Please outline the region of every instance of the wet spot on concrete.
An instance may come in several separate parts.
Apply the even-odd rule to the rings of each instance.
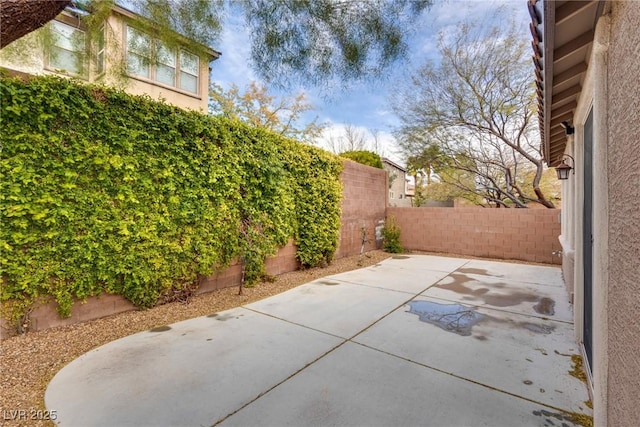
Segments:
[[[554,309],[555,305],[555,301],[550,298],[544,297],[539,300],[537,304],[533,306],[534,310],[538,313],[544,315],[554,315],[555,313]]]
[[[522,322],[521,326],[530,331],[541,334],[550,334],[555,330],[555,326],[551,325],[543,325],[526,322]]]
[[[448,332],[455,333],[462,336],[470,336],[473,326],[485,318],[486,316],[480,313],[476,312],[474,308],[468,307],[458,304],[443,304],[427,301],[412,301],[408,303],[410,307],[409,313],[418,315],[420,321],[432,324]]]
[[[553,412],[543,409],[537,411],[532,411],[533,415],[541,418],[544,423],[543,426],[553,426],[570,427],[574,426],[581,425],[580,421],[575,418],[579,418],[581,416],[578,414],[565,413],[557,412]]]
[[[474,338],[480,341],[486,341],[489,339],[486,336],[482,335],[475,335]]]
[[[328,281],[324,280],[326,281],[319,281],[318,283],[328,286],[332,286],[339,285],[341,284],[338,282]]]
[[[526,302],[535,302],[534,310],[540,314],[553,315],[554,311],[555,301],[549,298],[543,297],[541,298],[532,291],[520,290],[514,289],[506,291],[502,291],[503,293],[492,292],[492,288],[499,289],[507,287],[508,283],[500,283],[482,284],[485,286],[475,289],[471,286],[465,285],[469,282],[482,283],[463,274],[457,273],[448,275],[453,281],[449,283],[438,284],[437,287],[455,292],[464,295],[463,298],[467,300],[472,300],[481,301],[485,304],[497,307],[507,307],[516,306]],[[460,273],[471,269],[460,269]]]
[[[396,255],[391,257],[393,258],[391,259],[408,259],[411,257],[407,256],[400,255]]]
[[[166,331],[171,330],[171,327],[167,325],[163,325],[165,326],[161,326],[150,329],[149,332],[162,332]]]
[[[207,341],[212,341],[212,338],[208,338]]]
[[[235,316],[230,314],[224,314],[226,315],[218,316],[217,315],[216,320],[221,321],[226,321],[232,319],[239,319],[239,316]],[[240,316],[242,316],[241,314]]]
[[[209,318],[215,318],[219,316],[219,314],[218,313],[214,313],[206,316]]]
[[[523,383],[527,385],[531,385],[534,383],[530,380],[524,380]]]

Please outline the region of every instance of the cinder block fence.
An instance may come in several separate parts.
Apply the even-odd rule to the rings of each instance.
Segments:
[[[387,216],[393,216],[401,231],[401,241],[405,249],[457,254],[500,259],[509,259],[552,264],[561,264],[561,257],[557,255],[561,248],[558,238],[561,232],[560,225],[560,209],[485,209],[472,207],[464,208],[400,208],[388,207]]]

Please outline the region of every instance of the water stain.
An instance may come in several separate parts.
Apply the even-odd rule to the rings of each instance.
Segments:
[[[537,313],[544,315],[554,315],[555,313],[554,309],[555,305],[555,301],[552,298],[542,297],[536,305],[532,306]]]
[[[527,385],[531,385],[534,383],[530,380],[524,380],[523,383]]]
[[[475,335],[474,338],[480,341],[486,341],[489,339],[486,336],[482,335]]]
[[[427,301],[412,301],[408,303],[410,307],[409,313],[416,314],[419,316],[419,320],[428,323],[432,324],[448,332],[455,333],[462,336],[470,336],[473,326],[485,318],[486,316],[480,313],[476,312],[474,308],[468,307],[458,304],[443,304]]]
[[[172,329],[170,326],[166,325],[162,326],[161,326],[150,329],[149,332],[162,332],[167,331]]]
[[[339,285],[341,284],[339,282],[327,281],[319,281],[318,283],[328,286],[332,286]]]
[[[213,313],[206,316],[209,318],[215,318],[219,316],[219,314],[217,313]]]
[[[541,418],[544,423],[543,426],[547,426],[572,427],[580,425],[585,426],[590,425],[589,420],[592,424],[592,418],[581,414],[573,413],[552,412],[544,409],[532,411],[533,415]]]
[[[393,258],[391,259],[408,259],[411,257],[407,256],[400,255],[396,255],[391,257]]]
[[[217,321],[226,321],[232,319],[238,319],[242,316],[243,316],[242,314],[238,316],[235,316],[231,314],[225,314],[221,316],[219,315],[215,317]]]
[[[521,322],[520,325],[526,329],[532,332],[542,334],[550,334],[555,330],[555,326],[551,325],[543,325],[526,322]]]
[[[516,306],[526,302],[535,302],[534,310],[540,314],[553,315],[554,311],[555,301],[549,298],[541,297],[530,291],[525,291],[514,289],[504,293],[491,292],[492,288],[504,288],[509,285],[506,283],[498,283],[484,284],[490,287],[483,287],[475,289],[465,284],[472,282],[481,283],[463,274],[453,273],[448,276],[454,280],[450,283],[444,283],[437,285],[437,287],[455,292],[459,294],[466,295],[465,299],[470,300],[482,301],[484,304],[502,308],[507,307]]]

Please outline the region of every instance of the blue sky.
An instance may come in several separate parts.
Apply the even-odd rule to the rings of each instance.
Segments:
[[[292,95],[303,90],[315,108],[312,116],[318,116],[320,122],[326,124],[324,140],[318,141],[318,145],[328,149],[327,141],[330,137],[339,138],[346,124],[351,125],[372,141],[372,133],[378,131],[381,154],[403,164],[404,160],[396,147],[392,133],[398,122],[389,105],[389,97],[394,92],[395,83],[405,81],[411,73],[428,59],[437,60],[436,42],[440,32],[452,31],[459,22],[477,18],[488,20],[487,25],[491,24],[491,11],[502,5],[508,8],[515,21],[522,23],[523,37],[529,36],[527,27],[529,20],[526,0],[435,0],[435,5],[425,13],[415,27],[409,45],[409,61],[399,64],[391,69],[387,78],[380,81],[352,85],[348,90],[341,90],[334,93],[321,93],[313,87],[302,87],[295,89],[290,93],[271,91],[274,95]],[[231,15],[226,21],[220,42],[214,48],[222,52],[222,56],[212,64],[212,80],[227,90],[234,83],[242,89],[252,80],[259,81],[249,62],[250,52],[249,37],[241,17]]]

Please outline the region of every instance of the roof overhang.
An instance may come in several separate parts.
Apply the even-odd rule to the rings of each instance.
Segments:
[[[566,146],[566,137],[563,123],[573,126],[573,118],[583,86],[591,54],[596,23],[603,10],[604,0],[573,1],[530,0],[528,6],[532,21],[530,27],[533,40],[532,45],[534,53],[533,58],[537,90],[539,121],[543,156],[548,166],[555,166],[559,163]]]

